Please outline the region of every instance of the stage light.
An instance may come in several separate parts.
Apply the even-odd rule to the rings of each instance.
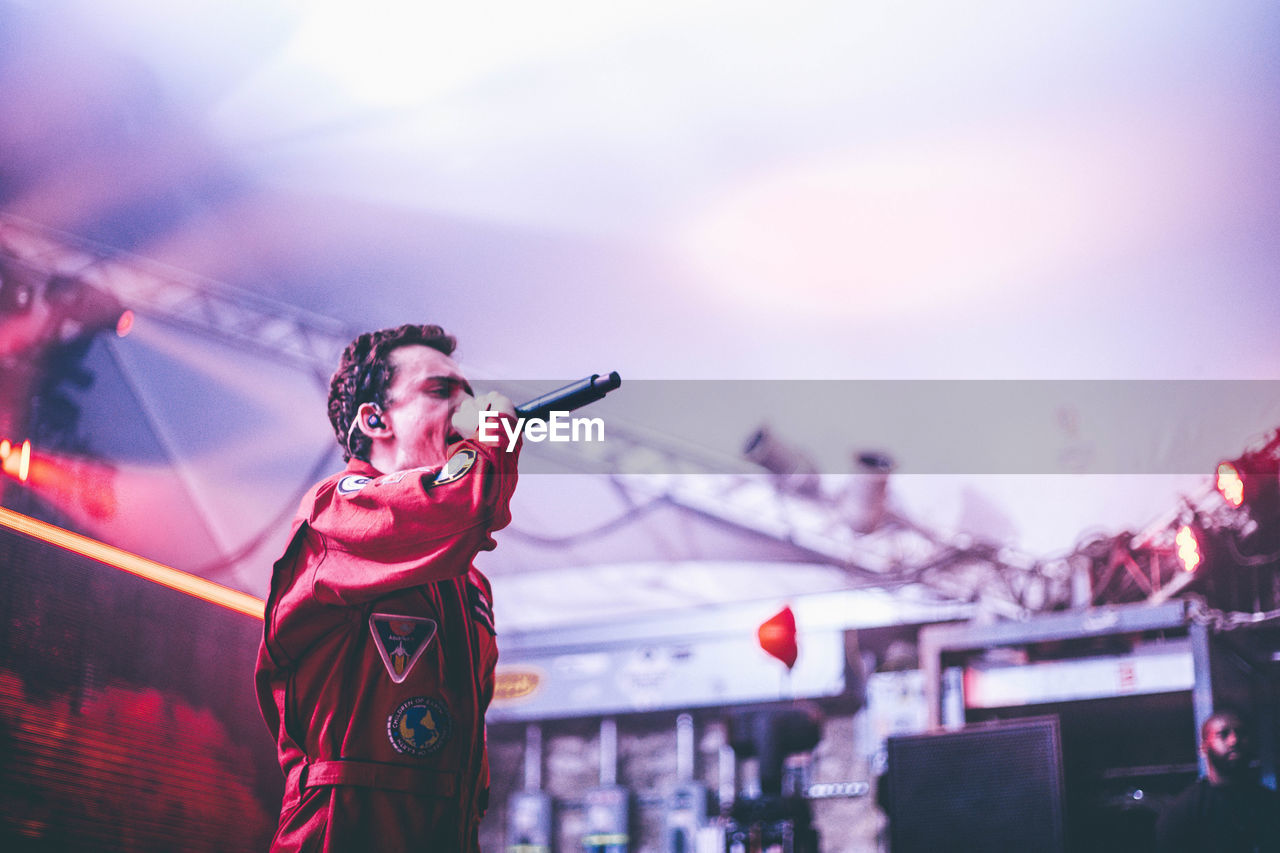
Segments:
[[[31,445],[30,441],[24,441],[20,446],[16,447],[6,440],[0,450],[0,456],[3,460],[3,471],[13,478],[25,483],[29,478],[30,473]]]
[[[1178,556],[1184,572],[1193,573],[1203,560],[1200,544],[1194,528],[1189,525],[1183,525],[1176,534],[1175,541]]]
[[[34,299],[35,289],[32,283],[23,276],[6,264],[0,263],[0,315],[11,316],[26,314],[30,312]]]
[[[1280,548],[1280,433],[1276,433],[1262,448],[1249,451],[1237,459],[1219,462],[1215,483],[1218,491],[1229,505],[1243,510],[1249,522],[1239,527],[1241,545],[1248,541],[1251,557]]]
[[[135,316],[133,311],[126,309],[120,316],[116,324],[116,335],[120,338],[124,338],[131,332],[135,322]]]
[[[802,452],[788,445],[772,433],[766,426],[761,426],[749,439],[743,451],[745,457],[768,471],[774,476],[776,485],[780,490],[814,498],[820,496],[820,481],[816,464]]]
[[[885,518],[889,478],[896,466],[894,460],[887,454],[875,451],[858,451],[852,458],[854,473],[846,479],[845,485],[835,498],[840,513],[854,532],[863,534],[869,533],[879,527]]]
[[[98,289],[77,276],[54,273],[40,263],[5,254],[0,249],[0,352],[14,354],[91,338],[98,333],[113,329],[120,338],[127,334],[135,321],[133,314],[110,292]]]
[[[1228,502],[1233,506],[1239,507],[1244,501],[1244,482],[1239,472],[1233,463],[1224,461],[1218,464],[1216,485],[1217,489]]]
[[[44,297],[50,309],[52,326],[56,340],[64,343],[110,329],[115,329],[118,335],[122,322],[127,330],[132,321],[125,321],[126,309],[114,296],[97,289],[74,277],[55,275],[45,284]]]
[[[8,475],[21,482],[25,483],[29,479],[31,462],[31,443],[28,439],[16,448],[10,440],[4,439],[0,444],[0,468]]]
[[[46,335],[48,312],[40,299],[40,291],[45,277],[43,273],[13,258],[0,254],[0,356],[12,364],[13,356],[18,356],[40,343]],[[10,373],[10,367],[6,366],[5,374]]]

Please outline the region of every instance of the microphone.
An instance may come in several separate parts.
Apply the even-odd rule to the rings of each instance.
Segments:
[[[620,375],[615,371],[604,376],[595,374],[545,394],[516,407],[516,416],[528,420],[546,420],[552,411],[571,411],[601,399],[610,391],[617,389],[621,383]]]

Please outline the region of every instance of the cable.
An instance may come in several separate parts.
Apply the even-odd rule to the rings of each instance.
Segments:
[[[334,453],[333,448],[327,448],[308,472],[305,478],[305,484],[295,492],[292,500],[263,526],[261,530],[233,552],[201,567],[194,569],[193,573],[202,576],[226,571],[255,551],[288,520],[297,507],[303,496],[321,477],[330,464],[330,458]]]
[[[1271,565],[1280,559],[1280,549],[1269,554],[1249,556],[1239,550],[1235,534],[1224,537],[1229,550],[1234,561],[1241,566],[1257,567]],[[1234,533],[1239,531],[1230,531]]]
[[[1223,611],[1210,607],[1200,597],[1189,597],[1188,602],[1188,615],[1192,621],[1218,632],[1225,632],[1239,629],[1244,627],[1280,621],[1280,609],[1255,612]]]

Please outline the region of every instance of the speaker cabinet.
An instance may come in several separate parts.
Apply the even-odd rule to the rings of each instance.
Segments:
[[[892,737],[887,740],[888,769],[880,784],[887,785],[881,800],[889,817],[891,849],[894,853],[940,853],[950,851],[1005,853],[1061,853],[1065,848],[1062,768],[1059,728],[1057,717],[1037,717],[975,725],[943,733]]]

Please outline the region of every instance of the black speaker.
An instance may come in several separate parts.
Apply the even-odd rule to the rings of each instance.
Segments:
[[[964,729],[936,734],[890,737],[887,742],[888,765],[881,799],[889,818],[892,853],[942,853],[947,850],[968,853],[1061,853],[1065,848],[1062,767],[1058,717],[1037,717],[969,726]]]

